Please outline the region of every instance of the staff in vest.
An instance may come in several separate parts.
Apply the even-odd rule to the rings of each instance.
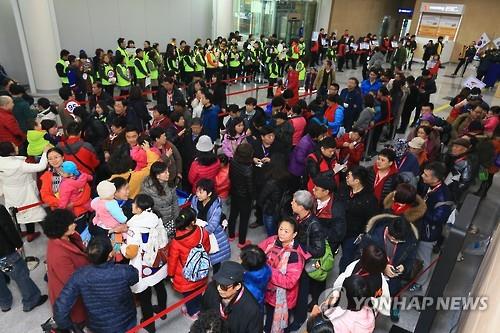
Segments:
[[[208,65],[205,63],[205,59],[203,46],[201,46],[201,39],[199,40],[200,46],[195,46],[194,64],[195,68],[193,75],[202,79],[204,75],[205,67]]]
[[[254,65],[256,61],[256,53],[254,48],[252,44],[248,44],[247,48],[242,51],[243,57],[243,71],[242,75],[245,76],[249,76],[253,74],[254,72]],[[250,78],[244,78],[241,83],[250,83]]]
[[[227,78],[227,74],[228,56],[228,50],[226,41],[223,40],[220,45],[218,59],[219,57],[219,70],[222,74],[221,78],[224,80]]]
[[[159,50],[159,43],[155,42],[154,44],[153,42],[152,50],[154,53],[158,70],[159,76],[160,77],[162,77],[164,74],[164,60]]]
[[[151,82],[151,90],[156,91],[158,90],[159,83],[158,80],[159,76],[158,63],[158,59],[154,50],[152,48],[148,53],[147,68],[150,74]]]
[[[166,76],[172,76],[170,77],[177,76],[179,73],[178,59],[177,55],[176,50],[176,46],[170,43],[167,46],[165,54],[165,64]]]
[[[136,50],[136,57],[134,61],[134,70],[137,83],[141,88],[143,91],[145,88],[145,83],[146,77],[150,77],[149,71],[148,71],[146,63],[144,59],[144,51],[140,48]]]
[[[126,46],[125,39],[123,38],[118,38],[117,43],[118,44],[117,48],[115,52],[115,56],[116,64],[117,65],[121,63],[121,57],[125,58],[125,63],[128,67],[128,54],[126,50]]]
[[[294,65],[298,62],[300,55],[300,50],[298,40],[294,39],[295,40],[292,40],[291,46],[289,52],[289,61],[292,66],[296,66]]]
[[[274,98],[273,87],[276,83],[279,75],[279,69],[278,65],[276,61],[276,56],[272,53],[268,67],[267,69],[268,73],[268,82],[269,86],[267,92],[267,98]]]
[[[194,66],[191,54],[191,49],[189,45],[186,45],[183,50],[182,52],[181,63],[181,78],[184,83],[187,84],[191,83],[193,76],[194,70]]]
[[[120,90],[120,96],[128,95],[131,85],[131,77],[129,69],[127,65],[127,58],[122,55],[123,54],[118,54],[117,57],[117,62],[119,62],[117,66],[116,67],[116,74],[117,80],[116,84],[117,86]]]
[[[99,76],[104,90],[112,97],[114,92],[114,88],[116,81],[116,75],[113,67],[111,63],[109,54],[104,53],[101,59],[101,63],[99,69]]]
[[[233,79],[240,75],[240,68],[241,64],[240,59],[240,55],[237,47],[237,43],[236,45],[233,44],[229,53],[229,75],[231,79]],[[236,83],[236,81],[233,82]]]
[[[207,51],[205,55],[206,70],[205,71],[205,78],[207,82],[210,82],[212,77],[217,71],[219,62],[212,44],[207,47]]]
[[[129,69],[129,72],[131,76],[131,81],[133,85],[136,85],[137,83],[135,76],[135,68],[134,63],[136,51],[135,42],[132,40],[128,40],[127,45],[126,52],[127,50],[127,65]]]
[[[304,38],[305,37],[300,37],[298,44],[299,49],[299,53],[300,57],[304,57],[305,55],[306,44]]]
[[[306,67],[302,56],[300,56],[295,66],[296,71],[298,72],[299,78],[299,89],[303,87],[306,75]]]
[[[336,141],[333,136],[328,136],[319,142],[319,149],[307,156],[306,163],[306,168],[307,190],[311,193],[313,193],[314,184],[313,179],[320,175],[327,176],[334,180],[337,188],[338,188],[340,181],[340,176],[339,172],[335,173],[334,169],[337,163]]]
[[[69,86],[69,82],[67,74],[68,70],[68,57],[71,53],[67,50],[64,49],[60,51],[60,58],[56,63],[55,67],[58,75],[60,79],[62,86]]]

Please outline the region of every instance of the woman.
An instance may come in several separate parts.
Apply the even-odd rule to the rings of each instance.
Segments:
[[[114,88],[116,81],[116,75],[112,65],[111,64],[110,56],[106,53],[102,53],[101,59],[98,71],[98,75],[101,81],[104,90],[112,97],[114,93]]]
[[[406,183],[402,183],[397,186],[395,191],[388,194],[384,200],[384,209],[392,214],[404,216],[409,222],[416,225],[420,219],[424,216],[427,209],[425,202],[421,196],[417,194],[417,191],[415,187]]]
[[[429,160],[435,160],[439,157],[440,153],[440,144],[439,133],[434,131],[430,126],[421,125],[417,128],[416,132],[416,136],[422,138],[425,142],[425,149],[427,156]]]
[[[196,145],[197,156],[191,165],[189,171],[188,176],[188,180],[192,187],[192,193],[194,194],[196,190],[196,185],[198,181],[202,178],[215,179],[215,177],[218,173],[220,168],[220,163],[213,151],[214,146],[210,137],[206,135],[200,136]]]
[[[73,273],[81,267],[89,264],[85,247],[79,234],[75,231],[76,225],[74,222],[75,217],[70,211],[61,209],[56,209],[45,218],[42,225],[44,233],[48,238],[46,258],[46,265],[48,281],[48,289],[50,302],[52,307],[67,282]],[[81,327],[82,327],[87,318],[85,308],[81,298],[79,298],[73,307],[71,313],[71,321]]]
[[[128,107],[134,110],[142,126],[138,129],[142,132],[149,128],[149,121],[152,119],[150,115],[147,107],[146,102],[142,94],[141,88],[138,86],[132,86],[130,90],[130,94],[128,100]]]
[[[90,143],[95,150],[95,152],[101,162],[104,160],[104,156],[103,143],[108,138],[109,132],[104,119],[104,122],[98,119],[98,117],[103,117],[106,118],[105,111],[109,107],[101,101],[100,104],[102,105],[96,104],[96,110],[101,109],[101,115],[96,111],[97,117],[88,113],[85,107],[81,106],[76,107],[73,112],[74,115],[81,119],[82,137],[85,141]]]
[[[52,209],[56,209],[59,208],[60,201],[59,196],[59,190],[62,179],[62,172],[61,167],[64,160],[64,154],[61,149],[56,147],[48,149],[47,156],[49,169],[40,176],[41,185],[40,192],[41,200]],[[88,208],[88,199],[92,193],[88,182],[83,188],[79,201],[72,202],[69,207],[72,207],[76,217],[75,222],[77,225],[76,230],[81,234],[86,229],[89,209]]]
[[[254,197],[253,164],[253,149],[251,145],[246,142],[237,147],[234,158],[230,163],[229,172],[231,187],[230,191],[231,195],[231,203],[230,214],[228,222],[229,228],[229,236],[230,240],[235,238],[236,221],[239,215],[239,238],[238,247],[241,248],[251,243],[246,238],[248,228],[248,224],[252,207],[252,200]]]
[[[234,117],[226,129],[226,132],[223,139],[222,146],[222,150],[225,155],[229,158],[233,158],[235,152],[238,146],[246,141],[246,130],[244,121],[242,117]]]
[[[130,188],[127,180],[121,177],[116,177],[109,181],[114,184],[116,189],[115,193],[114,198],[118,203],[119,207],[121,208],[128,220],[133,216],[132,209],[132,203],[133,201],[129,199]]]
[[[216,72],[214,76],[212,77],[212,81],[211,90],[213,91],[214,101],[212,102],[214,105],[218,105],[221,109],[225,109],[227,105],[227,98],[226,93],[227,87],[227,83],[223,81],[223,76],[221,72]]]
[[[126,244],[121,246],[120,252],[128,259],[130,259],[130,264],[138,270],[139,279],[137,283],[131,287],[132,292],[138,295],[142,312],[143,321],[148,319],[153,316],[153,312],[159,312],[166,308],[167,298],[167,294],[163,281],[166,277],[166,270],[164,266],[167,263],[162,261],[157,262],[158,250],[167,246],[168,241],[168,237],[162,223],[161,219],[153,212],[154,202],[152,198],[145,194],[140,194],[135,197],[132,207],[132,211],[134,215],[127,223],[128,229]],[[154,307],[151,302],[152,292],[152,288],[156,290],[158,304]],[[155,325],[154,322],[144,328],[149,332],[155,332]]]
[[[178,200],[175,188],[169,186],[169,173],[167,164],[163,162],[158,161],[153,163],[151,167],[149,176],[145,178],[142,184],[141,192],[148,195],[153,198],[156,209],[160,215],[169,237],[173,237],[175,234],[175,230],[174,221],[179,212]]]
[[[294,240],[298,233],[298,224],[293,218],[285,218],[280,223],[278,229],[278,235],[269,237],[260,243],[259,246],[266,254],[267,258],[267,262],[271,269],[271,278],[265,295],[266,309],[266,318],[264,332],[283,332],[288,325],[289,310],[293,309],[297,302],[300,277],[304,268],[305,259],[307,256],[299,245],[299,243]]]
[[[214,235],[217,243],[218,251],[214,252],[213,248],[210,255],[210,261],[215,274],[220,268],[220,263],[230,259],[231,255],[231,250],[227,235],[221,222],[222,216],[222,212],[221,201],[217,195],[214,182],[212,180],[204,178],[197,183],[196,195],[192,198],[191,207],[197,212],[197,220],[205,221],[206,223],[202,223],[204,228],[208,233],[210,235]]]
[[[168,275],[171,279],[173,288],[185,297],[195,292],[208,284],[208,276],[200,280],[193,282],[186,279],[183,274],[183,269],[189,254],[192,249],[200,244],[208,254],[210,248],[209,233],[202,228],[195,225],[196,219],[196,211],[190,207],[184,207],[180,212],[175,222],[176,230],[175,238],[171,241],[168,256]],[[187,315],[192,319],[196,319],[201,308],[201,295],[187,302],[185,308],[183,307],[182,312]]]
[[[45,147],[40,160],[37,164],[25,163],[26,156],[18,156],[19,152],[18,147],[10,142],[0,142],[0,192],[4,197],[5,205],[8,209],[11,207],[19,208],[40,202],[39,193],[34,175],[35,173],[43,171],[47,165],[47,153],[49,146]],[[23,236],[27,235],[27,241],[31,242],[40,236],[40,232],[35,232],[35,227],[34,223],[42,221],[46,215],[45,211],[40,204],[25,210],[19,211],[16,215],[18,224],[26,224],[26,232],[22,232]]]

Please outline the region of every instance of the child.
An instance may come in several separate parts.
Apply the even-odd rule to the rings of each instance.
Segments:
[[[62,136],[60,132],[58,130],[57,122],[53,120],[49,119],[45,119],[41,121],[41,129],[47,132],[44,136],[44,139],[54,146],[58,146],[57,145],[61,140],[62,142]]]
[[[98,228],[95,228],[95,234],[105,234],[106,236],[111,233],[111,239],[114,245],[115,257],[116,261],[121,261],[122,257],[120,253],[120,248],[126,235],[127,234],[122,235],[121,233],[113,233],[113,229],[126,222],[127,219],[118,203],[114,198],[116,187],[111,181],[103,180],[97,186],[97,192],[99,197],[94,198],[91,202],[91,207],[95,212],[95,216],[93,219],[93,224]]]
[[[217,155],[221,166],[218,173],[215,178],[215,186],[216,192],[221,200],[222,212],[227,217],[229,213],[229,193],[230,189],[229,170],[229,158],[225,155]]]
[[[43,130],[39,122],[35,121],[31,129],[27,131],[27,139],[28,143],[27,152],[28,156],[40,157],[42,154],[45,147],[51,143],[45,139],[45,135],[47,132]]]
[[[139,171],[147,166],[147,156],[145,151],[139,144],[139,132],[137,128],[133,127],[126,127],[125,134],[126,140],[130,148],[130,156],[136,163],[135,171]]]
[[[308,72],[306,76],[305,83],[305,90],[306,94],[310,92],[312,93],[314,84],[317,74],[317,69],[314,67],[310,67]]]
[[[76,164],[71,161],[64,161],[61,166],[61,171],[60,173],[63,179],[62,179],[59,190],[59,208],[72,210],[73,206],[73,202],[77,201],[81,201],[80,196],[84,194],[82,190],[86,183],[92,181],[93,177],[90,175],[79,171]],[[88,204],[87,211],[91,210],[90,209],[90,196],[88,199]]]
[[[440,58],[440,56],[438,55],[434,55],[433,57],[428,63],[426,68],[427,68],[436,80],[438,73],[438,72],[441,65]]]
[[[271,277],[271,270],[269,266],[266,262],[267,259],[264,251],[256,245],[248,245],[241,249],[240,256],[241,263],[246,271],[244,274],[243,281],[246,288],[250,291],[261,307],[261,310],[264,311],[264,298],[268,283]]]

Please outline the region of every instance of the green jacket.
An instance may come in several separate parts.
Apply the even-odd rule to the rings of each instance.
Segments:
[[[27,133],[27,139],[28,143],[27,152],[28,156],[41,156],[45,147],[46,146],[51,143],[44,138],[44,136],[47,132],[43,130],[28,130]]]
[[[25,133],[28,131],[29,124],[30,120],[34,120],[37,116],[37,112],[31,109],[27,101],[21,97],[14,97],[13,99],[14,103],[13,114],[17,121],[21,130]]]

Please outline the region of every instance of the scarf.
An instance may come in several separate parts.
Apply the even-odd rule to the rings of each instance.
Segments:
[[[58,172],[53,171],[52,180],[52,190],[53,194],[57,196],[57,195],[59,192],[60,185],[62,180],[62,176],[57,173]]]
[[[286,289],[277,286],[276,291],[276,297],[275,310],[274,312],[271,333],[282,333],[288,325],[288,313],[289,311],[287,301],[287,293]],[[287,248],[283,248],[281,252],[281,257],[278,265],[278,269],[282,274],[286,275],[287,268],[288,262],[291,252]]]
[[[412,205],[410,204],[404,204],[396,202],[393,202],[392,206],[391,207],[391,211],[396,215],[403,215],[406,211],[412,207]]]

